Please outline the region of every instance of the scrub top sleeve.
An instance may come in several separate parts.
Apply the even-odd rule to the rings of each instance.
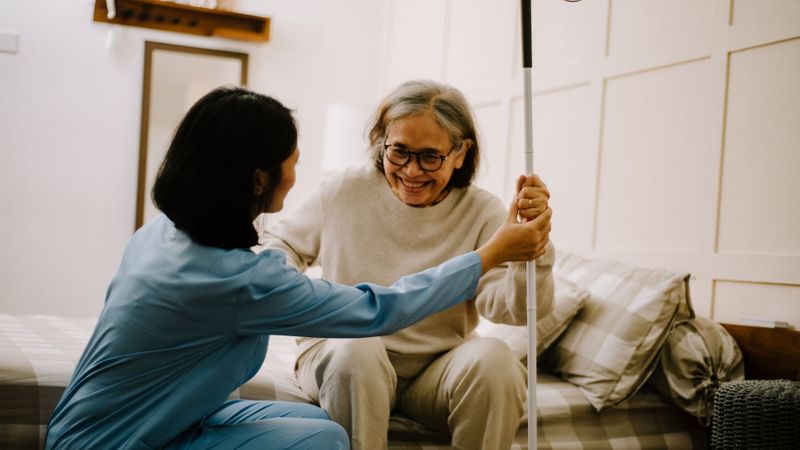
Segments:
[[[480,257],[473,252],[454,258],[438,266],[404,277],[387,287],[366,283],[351,287],[311,278],[286,265],[283,252],[268,250],[258,255],[263,259],[254,267],[250,284],[245,287],[239,300],[236,323],[238,333],[245,335],[272,334],[328,338],[343,337],[362,337],[391,334],[435,313],[455,305],[462,301],[474,298],[482,268]]]

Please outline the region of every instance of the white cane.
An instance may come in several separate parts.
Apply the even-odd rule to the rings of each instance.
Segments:
[[[528,450],[537,450],[537,417],[536,386],[537,372],[536,343],[537,339],[536,332],[536,267],[534,261],[527,261],[526,266],[527,326],[528,336],[527,357],[528,371],[528,395],[527,399],[528,407]],[[525,141],[525,169],[528,174],[533,173],[532,102],[531,70],[532,66],[531,31],[531,0],[521,0],[523,66],[524,82]]]
[[[528,342],[527,350],[528,376],[528,450],[537,450],[538,427],[537,416],[536,382],[537,378],[536,325],[536,269],[534,261],[527,261],[526,266],[527,291],[527,320]],[[526,173],[533,173],[532,88],[532,29],[531,25],[532,17],[531,0],[522,0],[521,5],[523,66],[524,82],[525,144],[525,165]],[[570,3],[576,3],[581,0],[563,0]]]

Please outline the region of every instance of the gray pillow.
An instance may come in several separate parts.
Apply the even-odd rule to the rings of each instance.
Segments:
[[[736,342],[722,326],[710,319],[698,316],[691,320],[678,324],[670,334],[662,350],[662,354],[648,385],[687,412],[699,418],[707,425],[713,410],[713,397],[721,382],[744,380],[744,366],[742,354]]]

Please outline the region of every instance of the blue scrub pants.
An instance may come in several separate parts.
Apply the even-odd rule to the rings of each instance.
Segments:
[[[186,431],[170,442],[165,449],[251,449],[255,450],[282,449],[300,449],[304,450],[321,449],[346,450],[350,449],[348,436],[343,428],[331,420],[323,410],[313,405],[291,402],[267,401],[229,400],[213,412],[198,426]]]

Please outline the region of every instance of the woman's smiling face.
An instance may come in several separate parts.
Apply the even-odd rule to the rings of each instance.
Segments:
[[[385,143],[388,147],[414,152],[434,152],[447,157],[437,171],[423,171],[417,157],[411,156],[406,164],[399,166],[388,160],[385,150],[383,157],[384,174],[394,194],[402,201],[410,206],[427,207],[439,202],[447,195],[446,188],[454,171],[462,166],[466,152],[461,148],[453,149],[450,137],[446,130],[439,125],[431,113],[420,113],[395,120],[388,125]]]

